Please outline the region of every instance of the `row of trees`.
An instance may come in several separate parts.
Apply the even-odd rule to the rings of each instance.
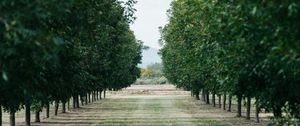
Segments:
[[[66,104],[72,96],[75,107],[79,107],[79,97],[85,99],[96,92],[101,92],[107,89],[119,89],[128,86],[136,80],[141,72],[137,66],[141,59],[141,55],[142,43],[136,39],[129,26],[135,19],[133,15],[135,9],[132,7],[135,1],[120,2],[116,0],[49,0],[45,1],[35,0],[1,0],[0,5],[0,108],[10,113],[10,121],[11,125],[15,125],[15,113],[25,107],[26,119],[26,125],[30,125],[30,115],[31,107],[38,115],[44,106],[49,114],[49,104],[55,101],[56,113],[60,102],[63,106],[63,112],[65,112]],[[0,110],[0,119],[2,119],[2,114]]]
[[[152,63],[154,64],[147,65],[146,68],[141,68],[141,77],[138,79],[137,80],[134,84],[140,85],[144,85],[144,84],[148,85],[148,84],[152,85],[155,84],[153,85],[160,84],[165,84],[167,83],[167,79],[164,77],[163,73],[162,69],[163,71],[163,65],[160,63]]]
[[[146,68],[142,68],[141,71],[141,78],[153,78],[157,77],[159,78],[163,76],[163,75],[162,71],[163,67],[161,63],[152,63],[154,64],[147,65]]]
[[[200,90],[209,105],[209,94],[212,93],[212,101],[215,106],[215,96],[224,96],[224,110],[227,96],[229,105],[227,110],[231,111],[231,99],[233,95],[237,98],[238,106],[237,116],[241,116],[242,99],[246,98],[247,106],[246,118],[250,120],[251,99],[255,99],[257,121],[259,121],[258,114],[262,108],[273,113],[275,118],[288,117],[299,121],[300,117],[300,22],[300,2],[296,0],[274,1],[250,0],[252,1],[237,0],[223,1],[213,0],[209,1],[201,0],[177,0],[172,2],[172,7],[169,11],[169,22],[165,27],[161,28],[161,32],[163,48],[161,51],[164,67],[164,72],[169,81],[180,87],[190,90],[199,99]]]

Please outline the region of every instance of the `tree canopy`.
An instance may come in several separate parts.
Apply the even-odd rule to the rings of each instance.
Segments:
[[[233,96],[237,96],[239,100],[243,97],[248,99],[255,98],[258,109],[264,108],[273,112],[276,118],[283,117],[282,112],[287,113],[289,117],[299,119],[300,106],[300,87],[299,83],[300,51],[300,27],[298,22],[300,17],[299,9],[300,5],[299,1],[294,0],[282,1],[237,1],[233,0],[229,1],[180,0],[172,1],[172,8],[168,11],[169,19],[169,23],[161,29],[161,34],[163,45],[161,52],[163,60],[165,75],[171,82],[178,86],[192,91],[198,95],[200,91],[209,92],[219,95],[223,94]],[[248,100],[250,105],[251,100]]]
[[[138,41],[135,37],[129,26],[135,19],[134,15],[135,9],[133,8],[134,0],[130,0],[126,2],[122,2],[115,0],[63,0],[65,1],[54,0],[40,1],[36,0],[32,1],[26,0],[21,1],[17,0],[2,0],[0,3],[0,91],[0,105],[12,114],[21,109],[24,104],[27,108],[31,106],[36,106],[37,102],[41,107],[52,101],[60,101],[65,103],[72,97],[84,96],[88,93],[95,91],[101,91],[107,89],[120,89],[128,86],[134,82],[140,75],[140,71],[137,65],[141,60],[142,42]]]

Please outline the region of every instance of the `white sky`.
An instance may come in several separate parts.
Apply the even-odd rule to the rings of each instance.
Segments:
[[[134,23],[134,24],[131,25],[131,28],[138,39],[143,41],[145,45],[158,49],[162,48],[158,45],[158,41],[160,37],[160,35],[158,27],[163,26],[168,22],[168,20],[166,12],[170,7],[171,1],[173,0],[137,0],[138,3],[133,7],[137,9],[137,11],[135,15],[137,18]]]

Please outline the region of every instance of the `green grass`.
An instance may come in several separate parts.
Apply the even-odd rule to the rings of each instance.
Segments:
[[[42,116],[42,123],[33,123],[33,125],[54,126],[77,125],[88,126],[92,125],[95,126],[135,126],[139,125],[146,126],[218,126],[242,126],[246,125],[263,126],[267,124],[266,121],[258,124],[253,120],[247,121],[243,118],[235,118],[235,112],[227,112],[211,105],[207,105],[190,97],[189,94],[183,93],[178,93],[178,91],[168,91],[164,92],[163,90],[160,92],[155,92],[158,94],[144,94],[134,95],[125,91],[108,94],[108,98],[82,107],[79,109],[71,110],[64,114],[61,113],[57,116],[53,116],[53,109],[51,109],[51,119],[45,119]],[[18,112],[17,125],[24,125],[24,112]],[[4,125],[8,125],[8,115],[5,113],[4,120],[5,118]],[[163,88],[159,85],[158,87],[160,91]],[[139,86],[137,90],[143,90]],[[44,117],[44,112],[40,114]],[[168,87],[163,87],[168,89]],[[33,120],[34,115],[32,115]]]
[[[202,126],[229,126],[229,123],[212,120],[204,118],[200,118],[194,117],[191,113],[184,112],[185,108],[190,107],[183,103],[187,102],[181,98],[183,97],[171,96],[165,96],[149,97],[151,98],[145,97],[131,97],[126,100],[118,100],[123,102],[113,102],[109,105],[112,107],[120,107],[119,116],[122,111],[131,111],[131,112],[124,116],[120,116],[118,118],[108,118],[102,122],[98,124],[98,126],[107,125],[120,125],[124,126],[135,125],[143,125],[167,126],[171,125],[172,126],[193,125]],[[136,101],[134,102],[125,102],[127,101]],[[117,100],[119,99],[114,99]]]

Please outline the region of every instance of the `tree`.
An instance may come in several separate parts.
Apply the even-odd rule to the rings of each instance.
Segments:
[[[15,125],[14,114],[24,106],[26,110],[26,125],[30,125],[30,108],[33,107],[36,114],[36,121],[39,122],[39,113],[44,105],[47,107],[47,116],[49,116],[49,104],[55,100],[56,115],[59,106],[58,102],[63,102],[63,112],[66,112],[66,104],[72,96],[75,107],[79,107],[79,95],[82,99],[92,92],[94,97],[96,92],[111,88],[119,89],[128,86],[135,81],[139,74],[139,70],[137,66],[141,59],[141,54],[142,44],[134,37],[133,33],[129,28],[129,24],[134,21],[134,10],[133,5],[136,1],[130,0],[124,4],[115,0],[103,0],[97,1],[89,0],[85,1],[75,0],[57,1],[59,0],[39,1],[27,1],[5,0],[0,2],[1,13],[0,20],[0,71],[1,75],[0,82],[0,89],[1,93],[0,104],[7,111],[11,113],[11,125]],[[110,46],[113,44],[117,46]]]
[[[299,101],[288,98],[298,99],[299,94],[296,90],[299,86],[295,85],[299,80],[297,80],[299,63],[298,50],[299,44],[297,35],[299,34],[297,19],[299,19],[298,9],[299,3],[292,0],[283,2],[265,1],[202,1],[192,0],[188,1],[179,0],[172,2],[172,7],[168,12],[170,21],[161,31],[163,47],[161,51],[164,67],[164,73],[169,80],[176,85],[192,91],[197,96],[199,91],[202,90],[206,96],[205,100],[209,103],[209,92],[213,93],[213,103],[215,106],[215,94],[224,96],[223,106],[225,109],[226,97],[229,93],[229,110],[231,110],[231,97],[236,96],[238,100],[238,107],[237,116],[241,116],[241,103],[243,98],[247,98],[247,107],[246,118],[250,120],[251,99],[255,97],[256,103],[256,113],[257,121],[259,121],[259,112],[261,108],[272,110],[276,118],[281,118],[283,109],[292,118],[299,118]],[[287,91],[292,89],[292,92]]]

